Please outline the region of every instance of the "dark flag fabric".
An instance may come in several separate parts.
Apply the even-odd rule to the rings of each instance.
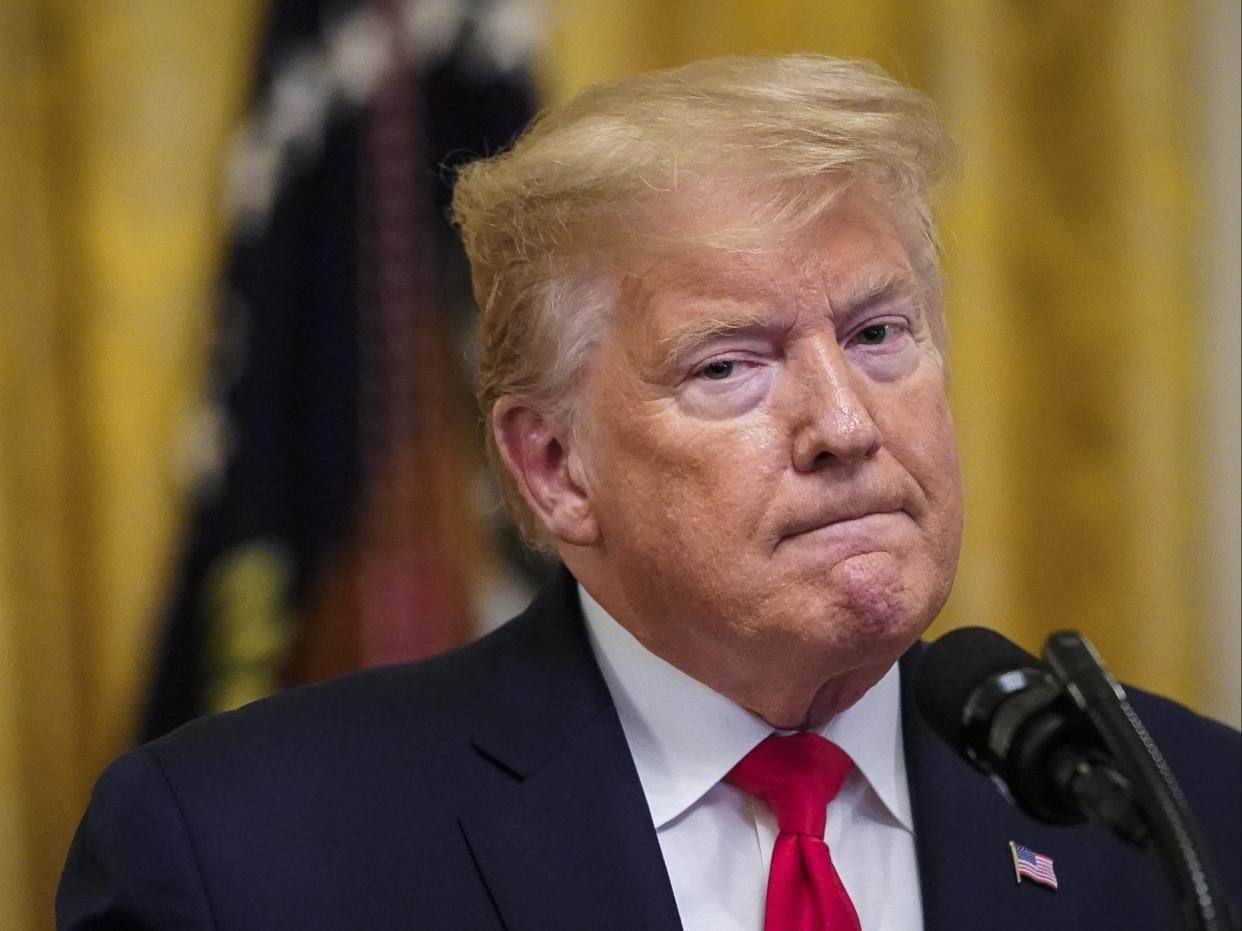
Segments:
[[[418,658],[467,640],[478,624],[473,574],[493,538],[479,506],[486,499],[466,366],[470,311],[464,260],[446,220],[453,163],[503,148],[532,116],[534,101],[526,60],[539,28],[530,0],[329,3],[324,0],[273,0],[258,60],[251,110],[229,155],[227,217],[231,238],[219,288],[208,400],[192,434],[193,502],[158,648],[140,737],[155,737],[202,713],[230,708],[283,687],[364,666]]]

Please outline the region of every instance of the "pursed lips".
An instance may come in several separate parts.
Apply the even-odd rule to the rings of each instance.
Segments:
[[[906,512],[901,503],[890,500],[878,502],[862,507],[851,508],[821,513],[795,524],[781,536],[790,537],[826,528],[835,525],[860,520],[878,515],[890,515]]]
[[[844,545],[849,544],[850,549],[865,550],[867,542],[873,537],[879,536],[891,529],[895,520],[912,518],[902,507],[878,507],[820,519],[797,526],[780,538],[777,546],[795,540],[822,540],[826,543],[834,542]]]

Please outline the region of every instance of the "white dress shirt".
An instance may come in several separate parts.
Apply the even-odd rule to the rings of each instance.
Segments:
[[[611,693],[645,793],[685,931],[761,931],[769,865],[778,829],[768,805],[721,780],[752,748],[776,730],[757,717],[648,651],[579,586],[591,645]],[[899,712],[899,674],[896,666],[853,706],[817,730],[844,750],[856,764],[828,808],[825,838],[833,861],[857,911],[864,931],[916,931],[922,927],[922,910]]]

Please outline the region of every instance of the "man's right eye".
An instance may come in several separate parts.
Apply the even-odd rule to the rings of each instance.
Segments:
[[[722,380],[728,378],[733,372],[735,364],[732,360],[717,360],[707,364],[700,370],[700,374],[711,380]]]

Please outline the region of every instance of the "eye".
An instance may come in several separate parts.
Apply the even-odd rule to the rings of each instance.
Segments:
[[[731,360],[717,360],[708,363],[700,369],[700,374],[710,380],[723,380],[728,378],[734,372],[735,362]]]
[[[893,324],[883,323],[877,323],[864,327],[855,334],[855,342],[864,345],[879,345],[887,340],[895,328]]]

